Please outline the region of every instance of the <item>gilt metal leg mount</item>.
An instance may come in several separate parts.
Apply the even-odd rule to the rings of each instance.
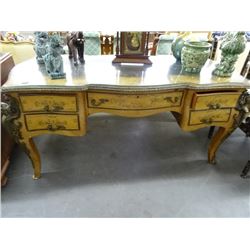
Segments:
[[[4,102],[1,102],[2,118],[2,124],[6,130],[12,137],[15,141],[16,143],[20,144],[24,151],[28,156],[31,160],[33,166],[34,172],[33,179],[37,179],[40,178],[41,173],[41,169],[40,156],[38,151],[32,139],[33,138],[23,138],[23,136],[21,132],[22,124],[19,120],[20,116],[20,112],[19,105],[17,99],[9,95],[5,95]]]
[[[247,90],[246,92],[244,92],[239,101],[239,108],[241,112],[242,116],[241,117],[241,122],[239,126],[240,129],[245,133],[247,137],[250,137],[250,94]],[[240,176],[243,178],[249,178],[250,176],[248,174],[250,170],[250,160],[248,160],[248,161],[245,167],[244,167]]]

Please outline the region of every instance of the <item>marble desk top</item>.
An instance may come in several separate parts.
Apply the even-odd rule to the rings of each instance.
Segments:
[[[35,58],[28,60],[16,65],[11,71],[7,81],[2,87],[2,92],[37,90],[48,90],[69,91],[93,89],[101,89],[132,91],[137,91],[161,90],[181,88],[201,89],[226,88],[250,88],[250,81],[244,78],[235,71],[231,78],[214,77],[211,73],[217,63],[209,59],[198,75],[192,75],[182,74],[181,69],[181,65],[177,63],[174,57],[166,55],[156,56],[151,56],[150,59],[153,63],[151,66],[130,64],[112,64],[112,60],[114,59],[114,55],[89,56],[85,56],[85,64],[76,66],[69,60],[67,55],[63,55],[64,65],[64,72],[66,72],[66,79],[60,79],[52,80],[46,72],[44,65],[38,65]]]

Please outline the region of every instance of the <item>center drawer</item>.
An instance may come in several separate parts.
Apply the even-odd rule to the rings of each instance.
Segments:
[[[231,108],[236,107],[238,99],[240,94],[238,93],[230,93],[226,92],[224,93],[209,93],[205,94],[201,93],[195,93],[193,97],[191,108],[198,110],[207,109],[212,109],[227,108]]]
[[[21,95],[19,96],[22,107],[23,112],[33,112],[37,111],[54,112],[76,112],[77,110],[77,100],[76,95],[51,95],[47,94],[49,95]]]
[[[136,110],[153,109],[169,107],[177,107],[181,105],[183,95],[183,91],[177,91],[175,92],[160,93],[154,94],[156,93],[148,94],[117,94],[90,92],[88,94],[88,107],[93,108],[109,109],[130,110]]]
[[[62,115],[58,114],[54,115],[52,114],[46,115],[48,114],[27,114],[26,116],[25,114],[25,119],[27,130],[31,131],[40,130],[47,130],[51,131],[62,130],[79,130],[80,128],[78,115],[66,114]]]

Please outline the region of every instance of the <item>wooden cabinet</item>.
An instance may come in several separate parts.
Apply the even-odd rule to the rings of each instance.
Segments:
[[[1,125],[1,186],[5,185],[7,181],[6,172],[9,166],[9,161],[12,150],[14,146],[14,141],[4,128]],[[10,71],[14,66],[14,62],[12,56],[9,54],[1,54],[0,52],[0,63],[1,81],[1,85],[3,85],[7,79]],[[2,95],[0,100],[4,101],[5,97]]]

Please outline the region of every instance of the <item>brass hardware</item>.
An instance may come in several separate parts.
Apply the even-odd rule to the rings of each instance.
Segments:
[[[49,105],[45,105],[43,109],[44,111],[49,112],[55,112],[62,111],[64,108],[63,107],[58,105],[53,105],[50,109]]]
[[[179,101],[179,97],[165,97],[164,100],[167,100],[165,101],[169,102],[173,104],[175,104]]]
[[[49,109],[49,105],[45,105],[47,106],[44,106],[44,111],[49,112],[50,110]]]
[[[101,100],[100,98],[98,102],[96,99],[92,99],[91,102],[92,105],[96,107],[101,105],[109,101],[110,100],[106,99],[101,98]]]
[[[53,111],[55,112],[62,111],[64,108],[61,106],[53,106]]]
[[[209,124],[213,123],[213,119],[211,118],[203,118],[205,119],[201,119],[200,121],[205,124]]]
[[[249,121],[250,117],[250,93],[247,92],[249,91],[245,91],[241,96],[238,102],[237,108],[236,109],[240,111],[241,119],[241,123],[249,124],[250,123],[246,121]]]
[[[210,109],[217,109],[221,108],[221,105],[217,103],[218,104],[214,104],[210,103],[206,106]]]
[[[65,129],[65,126],[61,125],[52,124],[48,124],[47,129],[50,131],[62,130]]]

